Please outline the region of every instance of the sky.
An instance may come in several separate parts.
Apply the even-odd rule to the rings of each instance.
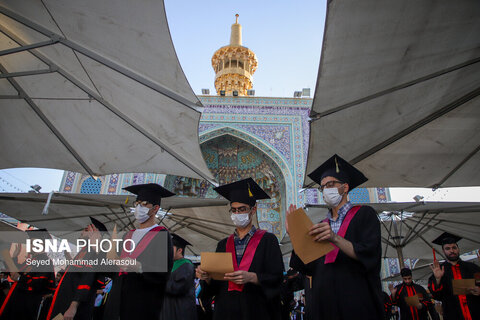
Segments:
[[[217,49],[229,44],[230,38],[231,26],[235,21],[235,14],[239,14],[239,22],[242,26],[242,45],[253,51],[258,58],[258,67],[253,77],[253,87],[256,96],[293,97],[293,92],[306,88],[314,89],[318,70],[325,18],[326,1],[305,0],[301,1],[282,0],[242,1],[190,1],[165,0],[166,13],[173,42],[181,65],[192,88],[196,94],[201,94],[201,88],[209,88],[211,94],[215,94],[214,83],[215,74],[211,65],[211,58]]]
[[[325,1],[312,0],[294,1],[282,0],[242,1],[188,0],[184,1],[164,0],[171,35],[180,63],[195,94],[201,94],[201,89],[208,88],[211,94],[215,94],[214,83],[215,74],[211,65],[211,58],[214,52],[221,47],[229,44],[231,26],[235,21],[235,14],[239,13],[239,22],[242,26],[243,45],[255,52],[258,60],[258,68],[253,78],[253,87],[256,96],[281,97],[293,97],[293,92],[309,87],[313,98],[320,57],[326,6]],[[32,184],[40,184],[42,192],[59,191],[63,170],[25,168],[17,169],[0,170],[0,192],[27,192]],[[441,189],[434,192],[429,189],[398,188],[389,190],[394,201],[411,201],[416,194],[424,196],[424,200],[435,201],[453,200],[458,201],[472,201],[480,198],[480,188],[472,189]]]

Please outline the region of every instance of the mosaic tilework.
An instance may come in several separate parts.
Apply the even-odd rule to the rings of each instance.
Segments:
[[[377,193],[377,201],[381,203],[390,201],[390,196],[388,190],[388,188],[378,188],[376,189]]]
[[[257,136],[262,138],[278,151],[279,153],[283,155],[288,162],[290,162],[291,158],[290,128],[290,126],[268,125],[239,125],[235,127],[240,128]]]
[[[99,194],[102,186],[102,182],[100,178],[96,180],[91,177],[88,177],[82,184],[81,186],[80,193],[89,194]]]
[[[272,122],[276,123],[280,121],[288,121],[288,117],[284,118],[278,116],[298,116],[301,120],[297,119],[300,127],[298,132],[302,135],[305,164],[306,165],[309,137],[309,133],[310,127],[308,123],[311,104],[311,99],[290,99],[286,98],[270,99],[256,98],[238,99],[237,103],[243,102],[243,105],[225,105],[226,102],[232,100],[228,98],[218,105],[208,105],[208,101],[221,101],[221,98],[211,98],[204,101],[202,96],[200,100],[206,105],[202,118],[203,122],[213,118],[208,113],[214,113],[225,114],[224,120],[231,120],[238,119],[237,114],[244,115],[248,115],[252,114],[259,115],[275,115],[272,117],[241,117],[243,118],[253,120],[253,122],[261,121],[266,122]],[[260,101],[270,102],[270,104],[265,104],[258,108]],[[296,103],[298,106],[293,107]],[[283,104],[283,107],[278,106]],[[228,115],[231,115],[229,119]]]
[[[282,157],[271,148],[256,139],[248,134],[244,132],[242,132],[230,127],[224,127],[224,128],[206,133],[200,136],[200,141],[203,145],[204,142],[226,134],[239,138],[253,145],[262,151],[269,156],[281,170],[283,178],[285,182],[286,186],[286,197],[287,203],[291,203],[295,200],[292,198],[293,190],[292,181],[293,181],[288,165]]]
[[[370,201],[370,196],[367,188],[357,188],[349,192],[349,200],[353,203],[369,203]]]
[[[75,172],[67,171],[66,173],[66,177],[64,176],[65,177],[63,182],[62,183],[63,187],[62,192],[74,192],[73,190],[76,174]]]
[[[241,128],[232,115],[208,115],[209,121],[216,122],[218,123],[219,129],[215,130],[210,130],[201,134],[200,139],[209,139],[209,135],[213,132],[231,129],[235,131],[245,139],[255,145],[260,145],[260,147],[269,146],[267,149],[272,149],[271,152],[265,152],[273,158],[279,158],[283,161],[276,161],[281,168],[285,176],[287,171],[294,178],[293,183],[295,190],[300,189],[303,183],[303,179],[305,164],[304,152],[302,142],[303,138],[300,129],[301,129],[299,117],[292,117],[294,118],[289,124],[292,126],[293,138],[290,138],[292,142],[292,152],[290,153],[293,161],[289,161],[273,146],[264,138],[254,135]],[[275,119],[287,122],[290,120],[287,117],[279,119],[275,116],[269,116],[258,118],[255,116],[247,117],[246,122],[263,122],[265,117],[269,121],[275,122]],[[293,195],[293,203],[303,203],[303,194],[297,195]],[[281,162],[285,162],[288,169],[284,168]],[[219,133],[213,133],[214,135]]]
[[[132,175],[134,176],[133,177],[132,184],[136,185],[139,184],[144,184],[145,178],[145,174],[143,173],[136,173]]]
[[[109,183],[107,191],[107,194],[116,194],[117,192],[117,187],[119,178],[119,174],[114,174],[110,175]]]
[[[305,203],[308,204],[318,204],[320,203],[320,199],[319,198],[320,194],[318,191],[318,189],[306,189],[304,192],[306,198]]]
[[[199,96],[199,100],[201,101],[203,105],[207,105],[211,104],[216,105],[228,104],[226,105],[255,106],[259,106],[263,108],[268,107],[304,107],[311,108],[312,102],[313,100],[309,98],[289,98],[267,97],[231,97],[209,96]]]

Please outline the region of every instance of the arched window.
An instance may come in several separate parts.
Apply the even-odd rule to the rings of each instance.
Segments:
[[[87,194],[99,194],[102,186],[102,182],[100,178],[96,180],[91,177],[89,177],[83,182],[81,186],[80,193]]]

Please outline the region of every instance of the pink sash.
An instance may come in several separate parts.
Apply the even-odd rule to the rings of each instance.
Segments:
[[[257,229],[255,233],[249,241],[245,250],[244,254],[238,267],[237,263],[236,254],[234,242],[234,236],[233,234],[228,238],[226,248],[226,252],[232,253],[232,257],[234,269],[234,271],[241,270],[248,271],[252,262],[255,253],[259,243],[266,231]],[[243,291],[244,284],[239,285],[229,281],[228,286],[228,291]]]
[[[125,250],[122,251],[120,258],[125,259],[123,258],[127,258],[135,259],[143,252],[151,241],[156,235],[158,231],[167,230],[166,228],[160,226],[156,226],[147,232],[144,236],[136,246],[134,252],[128,252]],[[131,238],[135,230],[129,230],[124,240],[132,239]],[[124,247],[130,251],[130,242],[126,242]],[[121,271],[119,275],[126,274],[126,272]]]
[[[346,216],[343,221],[337,234],[342,237],[344,237],[351,221],[355,215],[361,207],[362,206],[354,206],[347,212]],[[335,249],[329,252],[325,257],[325,264],[334,263],[338,254],[339,250],[339,248],[332,244],[335,248]],[[324,222],[328,222],[328,218],[323,221]]]

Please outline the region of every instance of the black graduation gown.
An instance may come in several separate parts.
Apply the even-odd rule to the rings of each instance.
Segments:
[[[186,319],[193,320],[197,319],[197,315],[195,295],[195,285],[194,281],[195,275],[195,270],[193,264],[189,261],[184,263],[174,271],[171,273],[166,285],[164,299],[160,319],[165,320],[182,320]]]
[[[393,303],[400,308],[400,315],[402,320],[428,320],[428,309],[432,304],[426,291],[422,286],[413,283],[411,287],[407,288],[408,286],[403,283],[396,286],[397,291]],[[424,299],[419,301],[423,304],[422,309],[416,309],[418,308],[408,306],[404,299],[415,294],[421,294]],[[412,293],[408,294],[409,289]]]
[[[443,314],[443,318],[446,320],[452,320],[463,319],[463,315],[459,300],[459,296],[453,295],[452,280],[454,278],[452,268],[453,267],[449,262],[445,261],[441,265],[444,269],[444,275],[441,280],[440,286],[436,286],[436,281],[433,274],[429,279],[429,289],[434,299],[442,302]],[[458,263],[462,279],[474,278],[474,274],[480,271],[480,267],[472,263],[459,260]],[[480,319],[480,296],[466,295],[467,303],[472,319]]]
[[[381,241],[380,224],[376,213],[372,207],[362,206],[351,221],[344,238],[352,242],[355,253],[359,260],[355,260],[349,257],[340,250],[334,263],[324,264],[325,256],[305,265],[293,251],[290,262],[290,267],[312,277],[311,297],[307,300],[307,305],[311,300],[311,305],[307,307],[307,319],[341,320],[346,319],[383,319],[383,301],[380,278],[381,260]]]
[[[168,246],[167,250],[168,258],[168,272],[151,272],[120,274],[111,275],[113,284],[105,305],[104,319],[113,320],[119,319],[123,320],[158,319],[162,308],[165,288],[173,262],[173,250],[170,233],[166,230],[158,231],[158,232],[141,254],[136,259],[144,266],[148,265],[153,266],[162,264],[164,257],[155,253],[155,249],[160,247],[162,241],[159,234],[165,232],[168,234]]]
[[[385,317],[383,318],[386,320],[390,319],[392,314],[391,312],[393,304],[391,297],[387,293],[383,291],[382,294],[383,296],[384,312]]]
[[[19,281],[10,288],[11,294],[7,295],[8,300],[5,303],[4,309],[0,316],[0,320],[36,320],[38,315],[43,296],[52,293],[55,289],[55,278],[53,265],[51,262],[50,265],[41,267],[41,272],[32,272],[20,273],[21,275]],[[34,256],[33,259],[38,260],[49,260],[48,256],[43,253]]]
[[[50,308],[52,312],[49,311],[50,318],[47,314],[47,320],[52,319],[60,313],[63,315],[70,306],[71,302],[75,301],[79,302],[76,314],[74,318],[76,320],[89,320],[92,318],[94,301],[96,296],[96,290],[100,288],[101,284],[97,282],[97,277],[98,273],[87,271],[88,266],[74,266],[72,265],[67,268],[58,285],[53,298]],[[85,254],[86,255],[82,258],[86,260],[93,259],[102,259],[96,253],[92,252]],[[79,253],[76,258],[80,255],[82,253]]]
[[[280,288],[284,271],[282,256],[276,236],[271,233],[265,232],[256,249],[252,262],[248,271],[256,273],[260,285],[249,283],[245,284],[242,291],[228,291],[228,281],[217,281],[212,279],[209,285],[202,281],[202,286],[205,290],[205,294],[215,297],[214,313],[213,320],[251,320],[260,319],[265,320],[281,318]],[[216,252],[226,252],[227,237],[218,243]]]

